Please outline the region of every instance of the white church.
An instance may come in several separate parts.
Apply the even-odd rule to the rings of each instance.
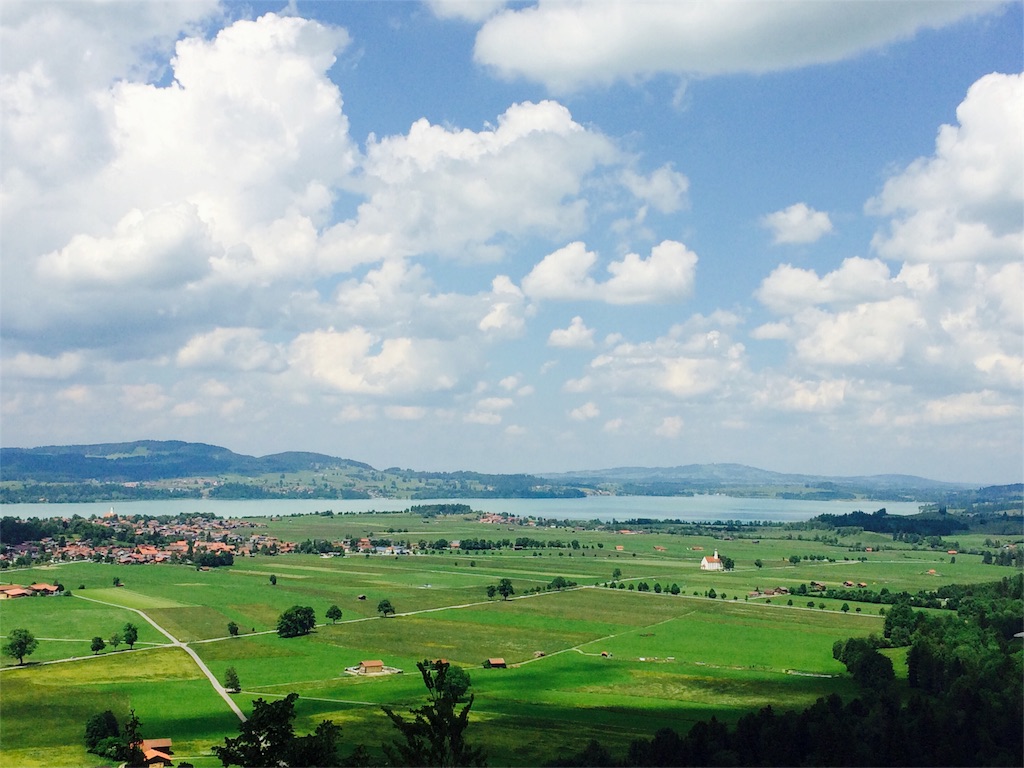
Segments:
[[[715,550],[713,556],[704,556],[701,561],[699,569],[712,571],[717,570],[724,570],[724,566],[723,563],[719,557],[717,550]]]

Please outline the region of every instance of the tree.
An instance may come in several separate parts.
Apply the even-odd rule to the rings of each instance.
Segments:
[[[511,580],[507,578],[500,579],[496,589],[501,596],[503,600],[506,600],[515,593]]]
[[[106,644],[102,637],[96,636],[92,639],[90,648],[93,653],[96,654],[101,651],[106,647]]]
[[[329,607],[326,613],[326,618],[330,619],[334,624],[337,620],[342,619],[343,613],[339,606],[338,607],[336,604]]]
[[[381,614],[385,618],[389,615],[394,615],[396,612],[389,599],[383,599],[378,603],[377,612]]]
[[[12,629],[7,634],[7,639],[2,648],[3,654],[9,657],[17,658],[20,666],[24,663],[24,657],[31,655],[37,648],[38,642],[32,633],[25,629]]]
[[[612,573],[612,580],[619,580],[622,576],[622,572],[620,568],[615,568]]]
[[[277,584],[277,576],[273,574],[271,574],[269,578],[270,584],[273,586]]]
[[[401,734],[401,740],[397,740],[391,745],[384,745],[384,750],[392,764],[416,766],[485,766],[485,756],[481,748],[468,746],[464,734],[469,722],[469,714],[474,698],[471,694],[460,711],[456,707],[461,697],[455,696],[459,689],[448,684],[449,663],[425,660],[417,664],[428,692],[428,702],[423,706],[410,710],[411,720],[399,715],[388,707],[381,707]]]
[[[114,577],[112,581],[114,587],[118,587],[122,586],[122,583],[119,577]]]
[[[109,638],[109,644],[113,647],[115,651],[122,641],[122,637],[120,633],[116,632]]]
[[[115,716],[110,709],[92,716],[87,720],[85,728],[85,742],[88,751],[92,752],[102,740],[110,738],[117,738],[120,734],[120,727]]]
[[[129,766],[138,766],[143,764],[145,759],[141,748],[142,741],[141,722],[137,716],[134,709],[131,709],[122,729],[122,735],[125,751],[124,759]]]
[[[231,637],[237,637],[239,633],[239,626],[235,621],[230,621],[227,625],[228,632]]]
[[[261,698],[254,701],[251,718],[239,725],[240,735],[236,737],[226,737],[223,746],[214,746],[213,751],[224,766],[237,765],[258,768],[273,766],[337,766],[341,764],[337,752],[341,728],[328,720],[322,721],[313,733],[306,736],[296,737],[292,723],[295,717],[294,704],[298,693],[291,693],[283,699],[268,702]]]
[[[130,649],[132,649],[138,638],[138,628],[130,622],[125,624],[122,630],[122,638],[125,643],[128,644]]]
[[[486,592],[488,599],[492,599],[496,596],[497,592],[497,586],[493,585],[487,585]]]
[[[239,693],[241,688],[238,674],[235,668],[232,666],[225,669],[225,679],[224,686],[227,691],[235,693]]]
[[[278,619],[277,632],[281,638],[287,638],[305,635],[314,629],[316,624],[315,613],[313,607],[295,605],[283,612]]]
[[[844,614],[849,612],[850,608],[849,604],[845,602],[841,605],[841,610]]]

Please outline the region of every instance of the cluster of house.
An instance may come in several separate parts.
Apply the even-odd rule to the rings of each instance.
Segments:
[[[61,587],[52,584],[44,583],[35,583],[28,586],[14,585],[0,585],[0,599],[10,599],[35,596],[48,596],[57,594],[61,591]]]

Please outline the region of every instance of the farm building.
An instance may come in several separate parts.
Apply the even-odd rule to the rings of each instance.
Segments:
[[[712,571],[724,569],[724,565],[718,555],[717,549],[715,550],[713,555],[709,557],[705,555],[702,559],[700,565],[700,570],[708,570]]]
[[[171,748],[172,741],[168,738],[161,739],[146,739],[141,742],[140,747],[144,757],[143,765],[150,766],[171,766],[173,752]]]
[[[507,668],[507,662],[502,658],[488,658],[484,663],[484,668]]]
[[[361,675],[372,676],[396,674],[402,673],[402,669],[386,666],[382,660],[363,660],[357,666],[347,667],[344,672],[351,675]]]

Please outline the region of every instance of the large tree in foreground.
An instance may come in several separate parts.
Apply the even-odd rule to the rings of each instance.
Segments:
[[[417,664],[428,692],[428,701],[424,706],[410,710],[411,720],[399,715],[388,707],[381,707],[401,734],[401,739],[383,747],[392,765],[411,766],[486,766],[486,758],[481,748],[468,746],[463,735],[469,723],[469,714],[473,701],[472,695],[465,699],[465,694],[470,684],[468,675],[460,668],[453,668],[446,662],[425,660]],[[467,702],[457,711],[457,705],[463,701]],[[458,669],[458,673],[451,674],[453,669]]]
[[[295,717],[294,706],[298,693],[291,693],[283,699],[268,702],[261,698],[254,701],[252,716],[239,726],[240,736],[226,738],[223,746],[214,746],[213,751],[224,766],[235,765],[257,768],[285,766],[321,766],[325,768],[342,764],[337,753],[341,728],[328,720],[322,721],[311,735],[295,736],[292,722]]]
[[[32,654],[38,646],[38,642],[32,633],[25,629],[11,629],[7,634],[7,641],[3,644],[2,649],[3,654],[10,657],[18,659],[19,666],[24,663],[24,657]]]

